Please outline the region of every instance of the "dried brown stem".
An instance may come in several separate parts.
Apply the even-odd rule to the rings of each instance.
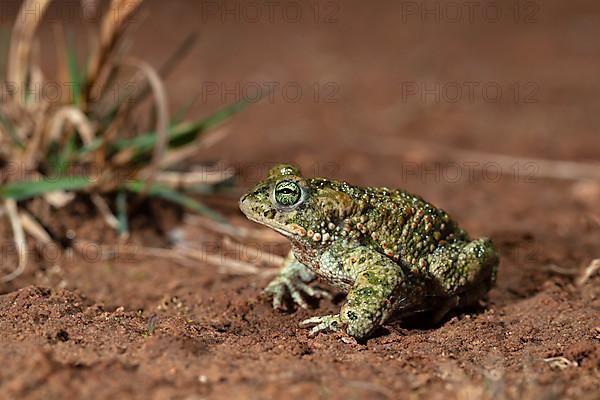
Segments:
[[[18,259],[17,268],[11,273],[1,278],[2,282],[9,282],[20,276],[25,270],[27,262],[27,244],[23,226],[18,214],[17,204],[15,200],[8,199],[3,203],[10,222],[13,233],[13,240],[17,248]]]
[[[209,254],[200,250],[190,249],[169,249],[145,247],[142,250],[142,254],[146,254],[151,256],[171,259],[184,260],[194,260],[213,265],[219,267],[219,273],[235,275],[252,275],[256,274],[267,275],[273,275],[277,273],[278,268],[259,268],[249,263],[233,260],[229,260],[217,255]]]
[[[124,23],[130,15],[134,13],[144,0],[111,0],[110,11],[102,21],[99,46],[92,56],[89,66],[87,77],[87,86],[85,92],[85,99],[89,99],[91,91],[105,67],[110,64],[108,60],[124,28]]]
[[[157,138],[153,153],[152,159],[150,165],[141,171],[140,176],[146,180],[145,192],[149,189],[154,179],[160,168],[160,161],[166,149],[168,141],[168,135],[169,113],[166,90],[162,81],[156,70],[146,62],[131,58],[123,62],[126,65],[137,67],[146,77],[154,94],[154,98],[157,111],[157,123],[156,128]]]
[[[26,0],[21,7],[12,32],[8,61],[6,82],[16,85],[15,97],[20,98],[22,89],[24,88],[29,70],[29,63],[34,35],[51,0]],[[32,12],[36,15],[31,16]]]
[[[155,181],[161,184],[174,189],[187,189],[201,185],[214,185],[231,178],[234,174],[228,175],[216,176],[207,174],[204,172],[183,172],[166,171],[157,173]]]
[[[577,285],[580,286],[584,285],[596,272],[600,270],[600,259],[594,259],[590,264],[583,272],[581,276],[577,281]]]
[[[76,129],[85,145],[89,145],[94,140],[95,134],[95,128],[82,111],[75,107],[71,106],[65,106],[55,112],[52,119],[48,136],[49,140],[57,140],[65,130],[65,125],[69,123],[76,127]]]
[[[432,151],[450,156],[452,159],[462,161],[468,160],[469,163],[473,163],[475,169],[481,169],[493,162],[504,172],[513,174],[515,164],[523,167],[531,164],[538,170],[534,173],[536,178],[545,178],[578,180],[587,179],[600,180],[600,163],[590,163],[533,158],[517,157],[492,153],[464,150],[440,144],[397,137],[381,136],[370,142],[369,146],[364,146],[364,138],[355,137],[352,141],[360,145],[361,150],[379,155],[387,155],[396,156],[411,149],[428,154]]]
[[[240,242],[258,241],[267,242],[285,242],[286,240],[280,234],[268,229],[262,229],[258,230],[239,226],[226,225],[205,217],[190,214],[186,216],[186,223],[201,227],[208,230],[222,235],[229,236]]]

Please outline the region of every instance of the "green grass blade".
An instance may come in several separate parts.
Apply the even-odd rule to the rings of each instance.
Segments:
[[[122,190],[117,193],[116,200],[117,216],[119,223],[118,232],[121,236],[125,235],[129,232],[129,228],[127,210],[127,191]]]
[[[67,62],[69,77],[72,93],[71,92],[72,103],[77,106],[80,106],[83,87],[82,76],[82,72],[78,63],[77,56],[75,41],[73,35],[69,35],[69,44],[67,47]]]
[[[171,120],[171,124],[173,125],[177,125],[183,122],[185,118],[191,109],[192,107],[200,96],[200,94],[198,94],[191,99],[177,110]]]
[[[183,141],[187,143],[195,139],[200,133],[216,126],[220,124],[232,116],[241,111],[249,104],[244,100],[239,102],[229,105],[221,109],[205,118],[193,122],[181,123],[170,128],[169,133],[169,137],[170,145],[173,146],[177,143]],[[117,149],[122,150],[132,148],[139,152],[147,152],[153,149],[157,139],[156,133],[146,133],[130,139],[124,139],[120,140],[115,143]]]
[[[206,117],[192,122],[183,122],[169,127],[169,145],[176,148],[175,144],[181,145],[181,141],[188,143],[197,138],[199,134],[220,124],[230,117],[244,109],[249,103],[245,101],[240,102],[229,105]],[[121,139],[115,142],[113,150],[118,151],[133,148],[138,153],[150,152],[154,147],[157,138],[156,133],[151,132],[139,135],[133,138],[127,139]],[[80,149],[79,156],[83,155],[96,150],[103,144],[103,139],[99,137],[89,144]]]
[[[103,139],[100,137],[95,137],[92,142],[82,147],[79,152],[79,156],[82,156],[90,152],[92,152],[100,148],[103,143]]]
[[[9,199],[14,199],[18,201],[24,200],[40,196],[47,193],[59,191],[77,191],[85,188],[92,183],[88,177],[82,176],[73,177],[69,176],[60,178],[50,178],[46,177],[37,181],[32,181],[16,182],[0,187],[0,198]]]
[[[220,214],[199,201],[166,186],[154,184],[149,188],[148,195],[165,199],[193,211],[206,216],[214,220],[222,223],[226,223],[226,219]],[[145,187],[145,182],[141,181],[131,181],[124,186],[130,191],[138,194],[144,191]]]
[[[64,147],[58,156],[57,161],[56,167],[57,171],[56,172],[60,174],[64,174],[69,165],[70,162],[73,156],[76,155],[77,147],[77,138],[73,133],[68,139]]]
[[[184,122],[173,125],[169,127],[169,145],[172,147],[177,147],[195,140],[201,133],[220,124],[232,116],[246,108],[250,103],[243,99],[242,101],[229,105],[206,117],[192,122]],[[139,154],[151,152],[154,147],[157,137],[156,133],[150,132],[128,139],[121,139],[115,142],[113,150],[119,151],[132,148]],[[81,148],[79,152],[79,156],[83,155],[96,150],[103,144],[103,138],[96,138],[93,142]]]

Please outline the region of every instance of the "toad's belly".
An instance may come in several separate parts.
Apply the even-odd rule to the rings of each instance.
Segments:
[[[355,277],[352,271],[348,271],[344,270],[342,261],[335,258],[328,252],[321,254],[317,252],[298,251],[299,249],[293,247],[294,255],[296,259],[315,273],[319,278],[335,288],[346,293],[350,290],[354,283]]]
[[[349,292],[354,283],[354,280],[344,276],[338,274],[332,273],[325,269],[321,268],[315,271],[319,278],[326,282],[333,287],[345,293]]]
[[[320,256],[318,262],[313,262],[310,268],[314,270],[317,275],[332,286],[346,293],[349,291],[354,284],[356,277],[356,271],[349,270],[345,269],[344,264],[340,259],[333,256],[332,253],[326,252]]]

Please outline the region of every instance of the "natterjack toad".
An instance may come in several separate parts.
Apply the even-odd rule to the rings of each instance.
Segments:
[[[279,274],[265,289],[265,293],[273,298],[273,306],[280,309],[284,297],[288,296],[301,307],[307,307],[305,297],[329,297],[328,293],[306,284],[318,277],[348,294],[339,314],[311,318],[302,322],[300,326],[314,326],[311,335],[323,330],[341,330],[358,339],[365,338],[392,317],[403,317],[418,311],[431,310],[439,319],[453,308],[473,304],[486,294],[494,283],[498,264],[497,252],[488,238],[470,240],[467,234],[452,221],[446,212],[407,192],[385,188],[361,187],[321,178],[305,178],[294,166],[282,164],[272,168],[267,178],[240,199],[240,208],[249,219],[272,228],[290,239],[292,249]]]

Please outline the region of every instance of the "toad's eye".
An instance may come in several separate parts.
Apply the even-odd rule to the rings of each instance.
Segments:
[[[296,205],[301,199],[301,189],[298,184],[292,181],[282,181],[277,184],[274,191],[274,196],[277,203],[282,206],[289,207]]]

